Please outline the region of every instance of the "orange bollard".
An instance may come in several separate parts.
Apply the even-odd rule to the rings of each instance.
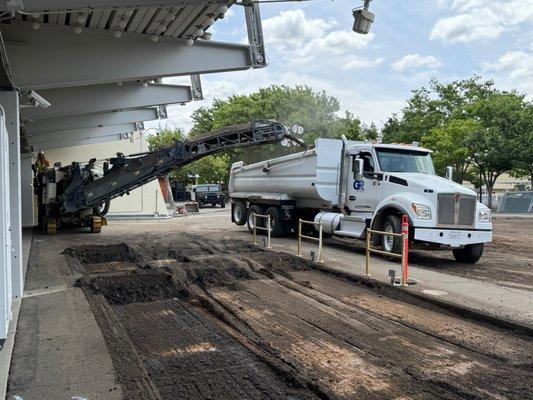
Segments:
[[[402,277],[401,281],[402,286],[406,286],[408,283],[408,240],[409,224],[407,215],[402,215],[402,233],[403,237],[402,266]]]

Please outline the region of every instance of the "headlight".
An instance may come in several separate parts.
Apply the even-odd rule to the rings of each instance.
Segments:
[[[478,222],[489,223],[491,222],[491,210],[487,208],[480,210],[479,214],[478,215]]]
[[[414,204],[413,202],[412,207],[418,219],[422,219],[427,220],[431,219],[431,209],[429,206],[415,203]]]

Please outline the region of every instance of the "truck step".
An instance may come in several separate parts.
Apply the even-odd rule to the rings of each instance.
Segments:
[[[336,231],[335,234],[338,232],[342,232],[343,235],[354,237],[362,237],[366,228],[366,219],[361,217],[348,216],[344,216],[340,221],[340,227],[339,231]]]

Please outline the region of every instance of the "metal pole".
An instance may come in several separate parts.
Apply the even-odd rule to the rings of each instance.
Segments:
[[[256,226],[256,222],[257,222],[256,218],[256,214],[254,212],[253,214],[253,235],[254,243],[255,245],[259,244],[257,243]]]
[[[271,217],[269,213],[267,216],[267,228],[268,226],[267,233],[267,239],[268,237],[267,244],[267,249],[272,249],[271,244]]]
[[[322,242],[323,234],[322,227],[322,223],[320,223],[319,226],[319,241],[318,258],[318,262],[322,263],[323,262],[322,253]]]
[[[301,257],[301,228],[302,224],[301,223],[301,219],[299,219],[298,222],[298,239],[297,252],[297,256]]]
[[[407,216],[403,214],[402,219],[402,269],[401,286],[407,286],[408,276],[408,220]]]
[[[370,260],[370,239],[371,233],[369,229],[370,228],[367,228],[366,243],[366,251],[365,270],[365,276],[372,276],[369,274]]]

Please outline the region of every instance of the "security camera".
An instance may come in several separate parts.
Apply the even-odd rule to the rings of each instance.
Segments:
[[[47,108],[51,106],[51,103],[49,102],[35,91],[31,90],[27,96],[29,100],[29,103],[34,107]]]
[[[365,0],[364,7],[352,10],[353,15],[354,19],[353,31],[357,33],[364,34],[368,34],[371,26],[374,21],[375,17],[374,13],[370,12],[368,9],[370,0]]]

